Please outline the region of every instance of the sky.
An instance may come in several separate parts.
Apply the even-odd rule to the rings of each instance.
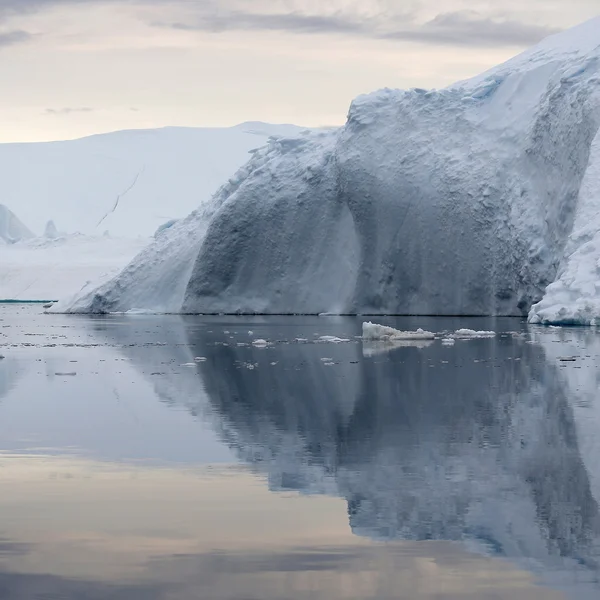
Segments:
[[[600,14],[599,0],[350,0],[0,0],[0,142],[70,139],[105,131],[173,125],[219,127],[250,121],[322,126],[343,124],[352,98],[380,88],[438,88],[477,74],[513,56],[544,37]]]

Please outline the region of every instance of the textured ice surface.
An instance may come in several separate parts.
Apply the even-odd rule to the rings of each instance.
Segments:
[[[191,216],[173,225],[113,281],[55,309],[83,312],[121,311],[136,306],[151,310],[199,313],[340,313],[436,315],[524,315],[543,298],[547,286],[559,278],[530,316],[552,321],[557,311],[543,308],[560,304],[568,314],[579,301],[578,314],[593,315],[596,311],[595,271],[600,257],[598,174],[600,162],[597,139],[600,122],[600,17],[579,27],[548,39],[535,48],[478,77],[443,90],[384,90],[357,98],[351,105],[346,125],[339,130],[274,140],[261,150],[210,200]],[[582,255],[588,256],[586,272],[582,272]],[[595,242],[584,251],[585,240]]]

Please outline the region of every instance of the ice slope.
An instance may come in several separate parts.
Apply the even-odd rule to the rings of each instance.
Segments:
[[[101,234],[107,230],[115,237],[151,236],[160,225],[171,219],[185,217],[205,198],[209,198],[248,158],[248,152],[264,144],[271,135],[290,135],[302,129],[293,126],[258,123],[245,123],[231,128],[175,128],[123,131],[75,140],[46,143],[0,144],[0,202],[15,212],[37,235],[41,235],[47,222],[53,219],[61,230],[68,233]]]
[[[141,309],[212,313],[335,313],[475,315],[525,315],[556,277],[565,252],[578,243],[572,237],[573,225],[583,219],[586,204],[594,215],[593,174],[597,167],[592,149],[600,126],[600,17],[573,30],[554,36],[518,57],[474,79],[443,90],[385,90],[357,98],[351,105],[346,125],[339,130],[274,141],[259,151],[201,210],[173,226],[112,282],[60,305],[57,310],[104,312]]]
[[[16,216],[13,212],[6,207],[0,204],[0,243],[14,243],[26,239],[32,238],[33,234]]]

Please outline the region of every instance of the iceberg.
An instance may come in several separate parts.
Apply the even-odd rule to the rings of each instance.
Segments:
[[[34,234],[18,219],[14,213],[5,206],[0,204],[0,243],[5,243],[10,244],[33,238]]]
[[[386,326],[365,321],[362,325],[362,339],[368,341],[380,341],[384,342],[426,340],[434,340],[436,336],[434,333],[426,331],[420,328],[415,331],[402,331]]]
[[[384,314],[474,316],[528,315],[532,322],[591,322],[600,312],[600,290],[596,285],[600,259],[600,34],[600,16],[569,31],[548,38],[534,48],[477,77],[442,90],[383,90],[357,98],[351,105],[346,125],[336,130],[304,132],[293,137],[272,139],[207,202],[165,231],[114,279],[55,305],[52,310],[70,312],[122,312],[134,307],[160,312],[219,314]]]

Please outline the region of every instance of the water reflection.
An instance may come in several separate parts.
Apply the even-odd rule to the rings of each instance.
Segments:
[[[568,387],[555,361],[548,361],[543,346],[515,336],[460,343],[450,350],[437,343],[425,348],[401,347],[387,355],[362,358],[360,345],[281,344],[272,350],[219,345],[219,336],[191,326],[187,328],[190,347],[196,355],[211,355],[211,360],[198,365],[211,402],[222,418],[227,438],[243,458],[267,473],[272,489],[337,494],[346,499],[350,524],[356,534],[382,540],[464,540],[496,555],[539,561],[546,569],[583,569],[596,579],[600,517],[581,455]],[[333,359],[334,367],[323,366],[323,356]]]
[[[58,340],[15,349],[0,376],[6,391],[0,414],[0,438],[14,454],[1,456],[0,596],[12,599],[51,596],[70,598],[260,598],[445,598],[558,598],[563,596],[531,585],[532,578],[498,557],[506,557],[577,599],[597,597],[600,477],[597,406],[600,336],[591,332],[527,331],[521,321],[473,322],[473,328],[507,330],[494,339],[387,347],[365,347],[359,340],[359,319],[118,318],[57,320],[45,322],[26,321],[21,338],[29,341],[34,327],[72,327]],[[80,449],[79,457],[15,455],[20,446],[10,445],[24,432],[41,443]],[[403,329],[457,329],[461,321],[391,321]],[[54,373],[75,368],[77,376],[64,379]],[[347,339],[344,343],[322,342],[323,335]],[[215,467],[233,462],[235,454],[244,467]],[[9,385],[26,368],[33,375]],[[251,344],[258,337],[269,341],[265,348]]]

